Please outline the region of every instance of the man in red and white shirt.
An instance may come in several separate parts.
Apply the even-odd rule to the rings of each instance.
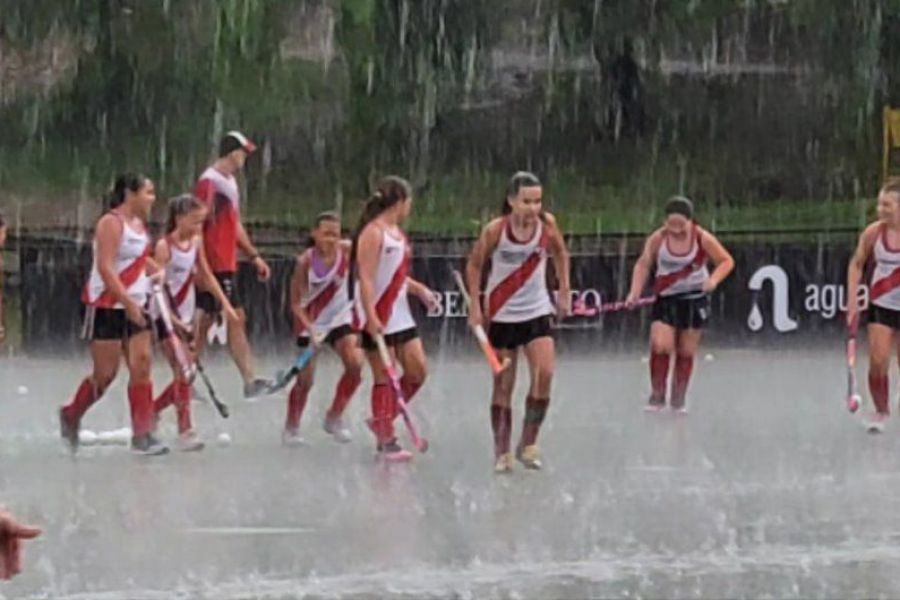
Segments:
[[[230,131],[222,139],[219,146],[219,158],[202,173],[194,189],[194,195],[205,203],[209,210],[209,216],[204,227],[204,249],[212,271],[232,305],[241,317],[240,325],[228,326],[228,345],[233,359],[243,378],[245,397],[254,397],[263,394],[270,384],[267,380],[256,378],[254,373],[251,352],[245,329],[245,314],[237,293],[236,281],[238,248],[252,262],[261,281],[268,281],[271,274],[270,268],[254,246],[242,224],[240,214],[240,193],[235,175],[243,168],[248,155],[255,151],[256,145],[238,131]],[[205,342],[208,330],[222,308],[209,291],[201,291],[197,298],[197,305],[201,312],[198,341],[201,350]]]

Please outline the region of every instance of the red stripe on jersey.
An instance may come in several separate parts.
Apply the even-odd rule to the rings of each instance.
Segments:
[[[147,261],[150,255],[150,247],[149,244],[145,247],[144,253],[135,260],[118,274],[119,278],[126,290],[137,281],[139,277],[145,270]],[[96,307],[105,308],[112,308],[116,304],[117,300],[113,294],[108,290],[104,290],[94,302],[90,302],[87,293],[87,286],[85,286],[82,298],[85,303]]]
[[[193,274],[189,275],[184,283],[174,296],[173,300],[174,304],[174,308],[179,307],[184,302],[192,288],[194,283],[194,278]]]
[[[313,298],[309,302],[306,306],[305,309],[311,321],[315,321],[322,312],[331,302],[339,290],[343,277],[345,277],[348,270],[349,262],[342,253],[335,277],[337,280],[334,279]],[[307,330],[300,321],[295,319],[295,334],[299,335]]]
[[[386,325],[392,313],[394,305],[407,278],[408,274],[410,258],[407,245],[407,252],[403,260],[395,272],[389,284],[382,295],[377,302],[375,308],[377,316],[381,320],[382,325]]]
[[[694,258],[689,264],[678,270],[655,278],[653,289],[654,295],[658,295],[679,281],[689,276],[696,270],[704,266],[707,261],[707,256],[702,246],[699,233],[698,231],[697,236],[697,241],[698,247],[697,252]]]
[[[513,295],[524,286],[540,265],[544,257],[544,253],[549,243],[549,237],[545,228],[542,232],[541,237],[534,252],[517,268],[491,290],[488,299],[488,316],[491,320]]]
[[[900,286],[900,267],[896,267],[891,273],[877,281],[872,283],[870,291],[870,301],[873,301],[890,292]]]

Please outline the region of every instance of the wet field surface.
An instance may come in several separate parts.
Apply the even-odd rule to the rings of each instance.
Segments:
[[[234,415],[223,422],[206,403],[194,402],[195,422],[209,446],[202,453],[150,458],[132,456],[122,445],[84,447],[75,459],[63,451],[57,437],[56,406],[70,397],[88,362],[5,358],[0,364],[0,499],[18,515],[45,528],[45,535],[26,547],[26,573],[0,588],[5,598],[149,599],[352,598],[746,597],[859,598],[900,596],[895,566],[900,558],[900,512],[893,507],[900,490],[900,427],[891,422],[883,436],[871,436],[843,408],[842,353],[721,350],[697,365],[688,415],[644,414],[647,370],[639,352],[597,355],[561,354],[550,412],[541,439],[545,470],[494,476],[488,412],[489,376],[478,357],[431,357],[432,376],[414,406],[432,448],[408,465],[376,465],[372,441],[362,422],[368,412],[368,378],[348,411],[355,437],[349,445],[336,444],[320,428],[337,374],[337,363],[324,359],[302,424],[308,446],[287,449],[280,444],[284,396],[248,403],[238,398],[238,377],[230,365],[217,361],[208,368]],[[84,420],[84,428],[107,433],[129,424],[122,380]],[[520,425],[525,372],[521,368],[513,420]],[[163,437],[173,438],[173,413],[163,417]],[[233,437],[227,448],[215,443],[221,431]],[[169,378],[160,368],[155,376],[159,389]],[[260,371],[269,372],[280,366],[270,359]]]

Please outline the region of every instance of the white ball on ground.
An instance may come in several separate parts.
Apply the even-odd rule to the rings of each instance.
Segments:
[[[642,356],[640,360],[642,364],[647,364],[649,361],[649,356]]]
[[[17,387],[17,393],[20,395],[27,395],[29,391],[27,387],[23,385],[21,385]]]
[[[130,444],[132,437],[132,432],[131,428],[125,427],[114,431],[114,437],[115,441],[121,444]]]
[[[79,433],[79,441],[81,445],[88,446],[97,444],[99,437],[97,433],[91,430],[81,430]]]
[[[221,432],[223,433],[219,433],[216,439],[219,446],[227,446],[232,443],[232,439],[229,433],[225,432]]]
[[[97,436],[97,443],[105,445],[127,445],[131,440],[131,429],[126,427],[124,428],[106,431],[101,431]]]
[[[704,358],[707,361],[713,361],[714,359],[714,355],[710,353],[707,353]]]

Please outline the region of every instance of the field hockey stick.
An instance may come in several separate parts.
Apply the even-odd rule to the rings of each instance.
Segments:
[[[656,296],[649,296],[640,298],[629,304],[627,301],[618,301],[601,304],[598,308],[598,313],[614,312],[626,309],[632,309],[650,305],[656,302]]]
[[[481,324],[477,324],[470,327],[480,346],[489,364],[494,375],[498,375],[502,372],[510,365],[510,361],[509,357],[505,357],[501,363],[494,348],[491,345]],[[454,278],[469,311],[471,313],[472,302],[460,272],[454,269],[452,271]]]
[[[847,390],[846,405],[849,412],[854,413],[859,409],[862,403],[862,399],[857,390],[857,385],[855,372],[856,350],[856,342],[858,327],[858,315],[848,326],[847,349]]]
[[[193,360],[193,366],[200,375],[206,388],[210,401],[214,406],[219,414],[224,418],[228,418],[230,414],[228,407],[224,403],[220,401],[214,389],[211,381],[205,371],[198,357]],[[160,286],[163,296],[167,302],[167,306],[176,306],[174,300],[166,287]],[[170,328],[171,335],[175,335],[174,328]],[[171,314],[169,319],[171,323]]]
[[[631,303],[623,300],[604,303],[590,309],[575,316],[595,316],[604,313],[616,312],[627,309],[629,310],[652,304],[656,301],[656,296],[649,296],[640,298]]]
[[[210,380],[203,367],[200,361],[196,359],[195,364],[198,373],[203,381],[209,395],[210,400],[222,418],[228,418],[230,414],[228,406],[219,400]]]
[[[303,370],[317,352],[322,342],[327,335],[323,333],[318,333],[310,339],[310,343],[297,357],[292,365],[287,369],[283,369],[276,372],[272,385],[268,389],[268,393],[271,394],[279,391],[286,387],[299,372]]]
[[[179,369],[185,380],[189,381],[193,380],[195,373],[195,368],[193,363],[179,336],[175,333],[169,308],[168,303],[161,284],[154,282],[152,290],[159,314],[166,336],[163,341],[172,351]]]
[[[390,355],[383,335],[379,333],[374,336],[378,351],[394,392],[399,409],[414,445],[418,451],[423,453],[427,451],[428,447],[428,441],[424,438],[420,437],[409,412],[407,404],[404,397],[396,369]]]
[[[292,365],[287,369],[277,371],[274,377],[272,385],[268,388],[268,393],[271,394],[279,391],[286,387],[290,382],[310,361],[318,351],[324,341],[337,322],[345,316],[354,307],[351,301],[347,306],[338,313],[332,320],[328,327],[310,337],[310,343],[297,357]]]
[[[647,296],[636,300],[632,303],[622,300],[604,303],[593,307],[578,309],[573,308],[572,314],[561,321],[557,321],[554,326],[555,329],[564,330],[583,330],[596,329],[599,325],[599,321],[591,321],[589,325],[578,319],[590,319],[604,314],[618,312],[624,310],[632,310],[641,307],[653,304],[656,300],[656,296]]]

